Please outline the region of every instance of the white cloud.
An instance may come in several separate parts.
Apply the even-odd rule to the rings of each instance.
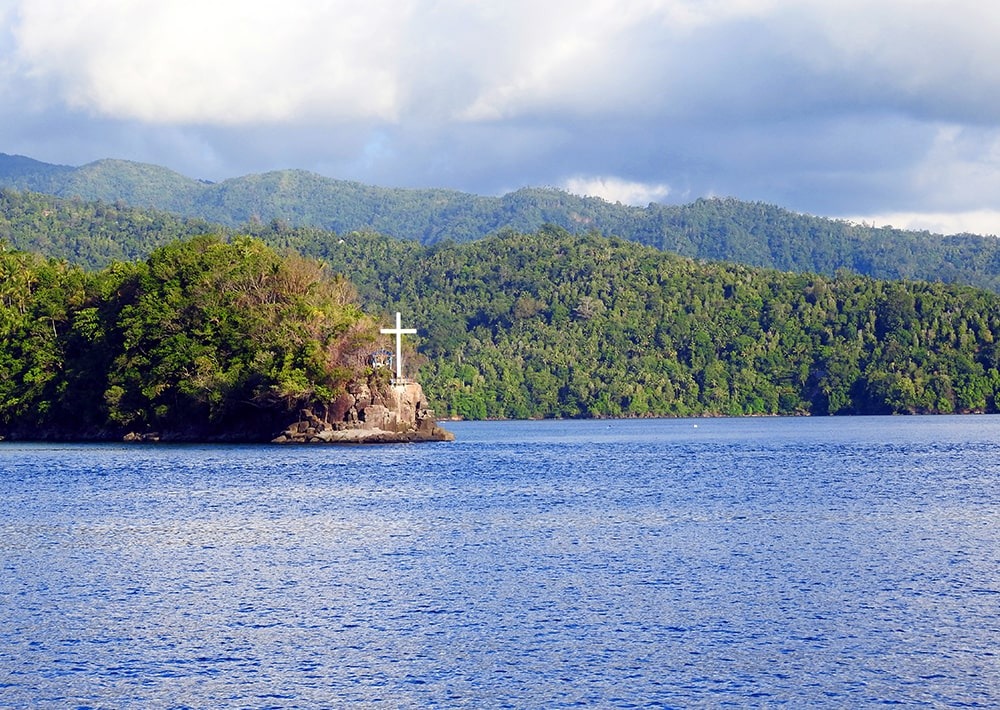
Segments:
[[[891,201],[895,204],[904,204],[904,208],[875,211],[862,216],[853,216],[848,219],[878,226],[889,225],[903,229],[923,230],[943,234],[967,233],[1000,235],[1000,207],[996,198],[1000,193],[1000,128],[941,124],[936,127],[923,152],[896,178],[902,182],[900,193]]]
[[[801,22],[789,26],[788,40],[795,54],[794,60],[815,73],[817,79],[836,82],[849,96],[864,104],[876,104],[906,113],[942,119],[964,117],[973,120],[1000,120],[1000,50],[994,38],[1000,25],[1000,6],[969,0],[877,0],[843,0],[834,4],[823,0],[809,0]]]
[[[79,0],[70,4],[55,0],[22,1],[15,33],[18,44],[17,58],[27,76],[52,82],[68,105],[112,117],[162,123],[236,124],[245,122],[308,121],[321,117],[394,119],[399,109],[398,68],[394,61],[399,34],[407,19],[407,3],[370,2],[361,13],[350,0],[316,3],[300,0],[269,2],[178,0],[155,4],[140,0]]]
[[[223,0],[150,3],[145,0],[8,0],[16,4],[15,57],[25,77],[54,85],[62,102],[110,117],[169,123],[232,124],[267,121],[460,119],[485,122],[546,113],[698,115],[741,115],[843,101],[830,93],[847,86],[860,98],[910,110],[972,112],[1000,117],[1000,48],[993,40],[1000,21],[1000,8],[970,0],[913,3],[909,0],[708,0],[548,0],[511,0],[499,6],[455,0]],[[934,105],[937,95],[949,97],[948,105]]]
[[[667,184],[645,183],[629,181],[615,177],[576,177],[565,181],[563,188],[569,192],[578,195],[599,197],[611,202],[619,202],[630,205],[645,206],[652,202],[659,202],[666,198],[672,191]]]
[[[933,139],[922,158],[912,171],[912,186],[914,190],[924,195],[925,205],[937,209],[949,206],[966,210],[996,200],[1000,193],[1000,127],[964,126],[952,124],[938,126]]]

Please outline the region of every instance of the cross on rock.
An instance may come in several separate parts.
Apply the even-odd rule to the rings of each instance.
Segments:
[[[416,334],[417,330],[413,328],[407,328],[405,329],[401,327],[401,316],[400,312],[396,312],[396,328],[383,328],[379,331],[383,334],[395,335],[395,353],[396,375],[396,381],[402,381],[402,372],[401,336],[405,334]]]

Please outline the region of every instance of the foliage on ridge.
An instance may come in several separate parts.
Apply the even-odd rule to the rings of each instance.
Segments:
[[[161,167],[117,160],[98,161],[78,168],[49,165],[25,158],[0,154],[0,185],[62,196],[154,208],[210,221],[231,230],[272,223],[345,234],[355,231],[373,231],[426,244],[473,241],[506,230],[535,232],[548,222],[574,233],[601,232],[694,258],[726,260],[756,266],[831,275],[843,268],[877,278],[939,280],[948,283],[962,283],[1000,291],[1000,243],[996,238],[964,234],[948,236],[856,224],[795,213],[772,205],[729,199],[700,199],[688,205],[650,204],[641,208],[572,195],[556,189],[525,188],[500,197],[484,197],[451,190],[384,188],[328,178],[301,170],[277,171],[211,183],[190,179]],[[16,235],[6,238],[20,248],[32,248]]]
[[[145,258],[155,249],[177,240],[220,231],[219,227],[199,219],[183,218],[167,213],[144,208],[129,207],[122,203],[87,202],[77,199],[66,200],[39,193],[23,192],[0,188],[0,238],[16,249],[33,252],[93,269],[105,268],[115,261],[132,261]]]
[[[0,383],[0,425],[31,422],[38,426],[86,410],[86,427],[162,427],[197,413],[217,426],[246,418],[250,409],[287,406],[324,395],[339,380],[315,353],[352,350],[334,338],[315,348],[300,306],[309,291],[258,305],[237,300],[229,268],[258,253],[246,267],[289,268],[263,244],[325,260],[332,271],[351,279],[367,312],[387,314],[400,309],[421,326],[418,360],[426,392],[440,413],[474,417],[614,416],[998,411],[998,296],[971,288],[916,281],[876,281],[840,269],[826,275],[785,272],[691,259],[624,241],[548,226],[532,234],[506,230],[490,238],[459,244],[445,241],[426,246],[365,231],[340,235],[274,220],[247,225],[251,241],[226,231],[148,211],[2,191],[0,230],[17,247],[59,252],[65,259],[105,267],[97,273],[23,253],[3,252],[0,372],[11,375]],[[218,274],[202,283],[178,275],[157,286],[171,255],[179,251],[186,269]],[[960,250],[970,269],[983,276],[997,273],[991,250]],[[711,234],[725,201],[705,201],[691,234]],[[917,269],[890,244],[875,251],[905,275]],[[161,246],[140,264],[111,263],[118,253],[147,255],[153,243]],[[203,226],[219,235],[162,245]],[[348,321],[364,321],[356,307],[344,302]],[[844,256],[831,251],[824,262],[831,270]],[[153,220],[145,232],[134,227],[141,219]],[[812,258],[823,253],[817,238]],[[374,330],[359,325],[355,335]]]
[[[375,235],[357,234],[327,244],[322,256],[334,270],[349,274],[369,311],[403,310],[420,327],[421,379],[439,413],[475,418],[921,413],[997,411],[1000,388],[1000,297],[985,291],[936,283],[879,281],[843,272],[833,277],[773,271],[717,262],[699,262],[615,239],[573,235],[553,226],[533,235],[512,233],[472,243],[422,248]]]

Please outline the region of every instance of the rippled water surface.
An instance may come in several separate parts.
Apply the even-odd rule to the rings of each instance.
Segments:
[[[860,706],[892,703],[915,706],[996,707],[1000,702],[1000,425],[998,417],[930,417],[471,423],[453,424],[457,443],[371,447],[262,447],[0,445],[0,707],[276,707],[363,706],[516,707]]]

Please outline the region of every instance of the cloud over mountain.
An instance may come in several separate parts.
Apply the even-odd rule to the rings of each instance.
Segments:
[[[491,193],[527,184],[631,184],[673,199],[725,193],[822,214],[976,213],[997,209],[1000,146],[1000,8],[969,1],[846,0],[836,3],[807,0],[553,0],[544,4],[515,0],[498,6],[453,0],[353,1],[269,0],[151,3],[134,0],[4,0],[0,7],[0,110],[10,143],[0,148],[55,162],[80,162],[110,156],[161,163],[195,176],[215,178],[279,167],[301,167],[345,178],[396,185],[444,186]]]

